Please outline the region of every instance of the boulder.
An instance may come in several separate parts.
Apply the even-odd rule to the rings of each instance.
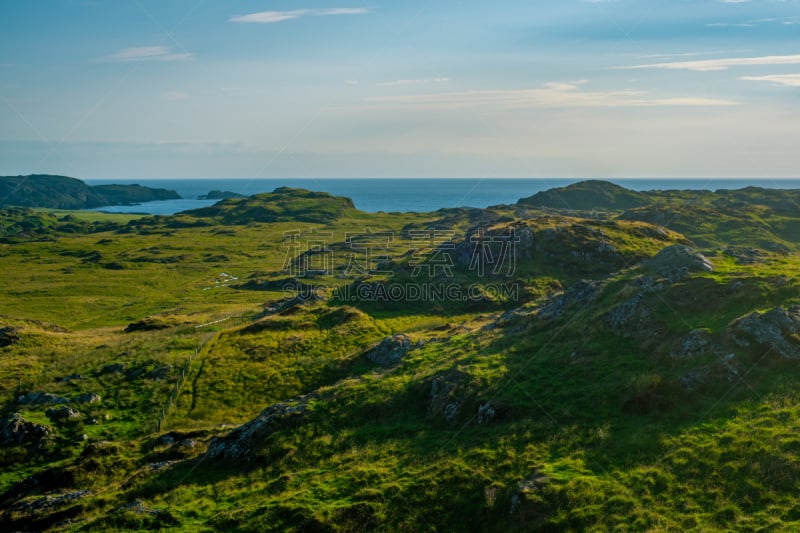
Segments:
[[[491,423],[497,416],[497,411],[493,405],[489,401],[480,405],[478,409],[477,418],[477,423],[480,425],[485,425]]]
[[[98,403],[101,401],[101,397],[95,393],[86,393],[80,395],[73,399],[73,403],[90,404]]]
[[[65,398],[45,392],[32,392],[26,395],[19,396],[17,400],[17,404],[24,405],[36,406],[39,405],[60,405],[69,403],[69,401]]]
[[[665,248],[648,260],[644,261],[643,265],[660,277],[665,278],[672,282],[679,281],[688,277],[694,272],[712,272],[714,268],[713,264],[703,255],[697,250],[685,245],[673,245]]]
[[[800,342],[796,336],[800,330],[800,306],[794,306],[788,309],[780,306],[764,313],[754,312],[735,321],[731,327],[734,339],[737,344],[744,347],[755,345],[764,347],[784,358],[795,359],[800,357]]]
[[[698,356],[709,352],[712,348],[711,338],[708,331],[697,329],[690,332],[678,342],[669,355],[674,358],[689,358]]]
[[[625,336],[634,336],[643,331],[652,330],[652,315],[650,310],[644,302],[642,294],[639,294],[624,302],[602,317],[604,320],[613,331]]]
[[[2,326],[0,329],[0,348],[12,345],[18,343],[20,340],[17,329],[12,326]]]
[[[402,359],[412,348],[412,344],[410,339],[407,335],[401,334],[387,337],[377,345],[366,353],[366,357],[374,363],[383,366],[391,366],[399,363]]]
[[[35,423],[24,419],[20,413],[14,413],[0,420],[0,447],[8,447],[38,442],[48,437],[53,434],[53,429],[48,426]]]
[[[81,413],[67,406],[62,406],[60,407],[53,407],[49,408],[45,411],[45,415],[52,421],[59,422],[77,420],[81,418]]]

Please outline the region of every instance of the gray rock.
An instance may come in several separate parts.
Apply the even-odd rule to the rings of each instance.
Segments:
[[[553,319],[558,318],[564,314],[568,309],[574,306],[579,307],[584,307],[592,303],[598,294],[601,284],[596,281],[589,281],[583,280],[572,285],[562,294],[558,296],[542,307],[538,313],[538,317],[544,319]]]
[[[88,404],[92,404],[101,402],[101,398],[98,394],[94,393],[86,393],[80,395],[73,399],[73,403]]]
[[[461,398],[456,394],[458,386],[464,376],[458,371],[451,371],[446,374],[434,377],[430,383],[429,413],[434,416],[442,416],[447,423],[452,424],[457,420],[462,403]]]
[[[767,257],[767,255],[761,251],[755,248],[743,247],[728,247],[722,252],[727,256],[734,258],[738,264],[747,265],[755,264],[764,261]]]
[[[540,473],[538,469],[534,469],[531,475],[517,484],[517,490],[511,499],[510,512],[512,516],[516,515],[539,514],[537,510],[540,500],[536,495],[546,488],[550,482],[550,478]]]
[[[284,428],[298,424],[307,416],[307,403],[311,396],[306,396],[293,403],[282,402],[268,407],[261,412],[258,417],[246,423],[233,431],[226,436],[212,439],[204,458],[239,462],[251,461],[268,436]]]
[[[491,423],[495,419],[497,415],[497,411],[489,401],[485,403],[480,405],[478,411],[477,418],[477,422],[479,425],[483,425]]]
[[[663,249],[653,257],[643,262],[643,266],[649,269],[659,276],[667,279],[672,282],[679,281],[688,277],[694,272],[712,272],[714,268],[713,264],[703,255],[695,249],[684,245],[672,245]]]
[[[367,352],[366,357],[374,363],[383,366],[391,366],[399,363],[402,359],[412,348],[412,344],[410,339],[407,335],[401,334],[387,337],[376,346]]]
[[[696,357],[712,351],[711,337],[706,331],[698,329],[692,331],[680,340],[669,355],[674,358],[687,358]]]
[[[639,294],[621,304],[602,317],[604,320],[614,332],[627,336],[634,336],[644,331],[652,329],[652,313],[643,301],[642,294]]]
[[[52,510],[80,500],[92,494],[89,490],[79,490],[75,491],[53,495],[47,495],[30,500],[22,501],[17,503],[12,506],[12,510],[23,513],[28,514]]]
[[[70,403],[67,399],[59,396],[44,392],[32,392],[26,395],[19,396],[17,400],[17,404],[24,405],[36,406],[39,405],[57,405]]]
[[[44,439],[53,434],[53,429],[48,426],[35,423],[24,419],[20,413],[13,413],[0,421],[0,447],[8,447],[32,443],[39,443]]]
[[[4,347],[12,345],[18,343],[20,340],[17,329],[12,326],[4,326],[0,328],[0,347]]]
[[[781,357],[792,359],[800,358],[800,347],[797,340],[794,336],[800,331],[800,307],[794,306],[788,309],[778,307],[762,314],[757,312],[752,313],[734,322],[731,327],[735,342],[741,346],[747,347],[753,344],[766,347]]]
[[[45,411],[45,415],[50,419],[57,422],[76,420],[81,418],[81,413],[67,406],[62,406],[60,407],[53,407],[49,408]]]

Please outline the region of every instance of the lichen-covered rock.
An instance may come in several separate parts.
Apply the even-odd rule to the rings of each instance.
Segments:
[[[688,277],[694,272],[712,272],[714,268],[713,264],[703,255],[697,250],[685,245],[672,245],[663,249],[653,257],[645,261],[643,265],[650,270],[659,276],[667,279],[672,282],[679,281]]]
[[[703,330],[698,329],[690,332],[680,340],[669,355],[674,358],[685,358],[696,357],[712,351],[712,344],[710,334]]]
[[[39,442],[53,434],[53,429],[48,426],[35,423],[27,420],[18,413],[14,413],[0,420],[0,447],[8,447]]]
[[[788,309],[778,307],[764,313],[754,312],[735,321],[731,327],[735,342],[744,347],[755,345],[766,347],[781,357],[792,359],[800,358],[800,339],[796,336],[800,330],[800,307],[794,306]]]
[[[272,405],[263,410],[257,417],[234,430],[225,437],[213,438],[205,454],[206,459],[226,460],[240,462],[249,461],[253,459],[256,453],[263,445],[264,440],[273,433],[287,427],[293,426],[301,422],[307,416],[307,404],[309,397],[305,396],[294,402],[283,402]]]
[[[36,406],[39,405],[57,405],[70,403],[67,399],[50,393],[42,392],[32,392],[26,395],[19,396],[17,400],[17,404],[24,405]]]
[[[374,363],[383,366],[389,366],[398,364],[407,353],[411,350],[412,346],[410,338],[407,335],[401,334],[387,337],[376,346],[367,352],[366,357]]]

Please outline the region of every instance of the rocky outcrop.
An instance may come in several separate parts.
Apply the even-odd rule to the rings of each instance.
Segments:
[[[68,399],[46,392],[32,392],[25,395],[19,396],[16,402],[20,405],[38,406],[49,405],[57,405],[70,403]]]
[[[39,443],[53,434],[53,429],[48,426],[35,423],[27,420],[18,413],[13,413],[0,421],[0,447],[8,447],[26,444]]]
[[[568,288],[563,294],[555,298],[543,306],[537,316],[543,319],[553,319],[561,317],[567,310],[573,307],[582,308],[592,303],[598,294],[601,283],[596,281],[588,281],[584,280],[576,283]]]
[[[643,262],[643,266],[650,270],[660,277],[665,278],[672,282],[679,281],[688,277],[693,273],[698,272],[712,272],[714,268],[713,264],[703,255],[698,251],[690,247],[683,245],[672,245],[663,249],[653,257]]]
[[[634,336],[644,331],[652,329],[652,314],[648,306],[644,303],[642,294],[641,293],[624,302],[602,317],[610,328],[617,333],[626,336]]]
[[[800,330],[800,306],[794,306],[787,309],[779,307],[763,313],[755,312],[737,320],[732,324],[731,328],[734,340],[739,346],[746,347],[754,345],[766,348],[783,358],[795,359],[800,358],[800,339],[796,336]]]
[[[51,420],[55,422],[64,422],[78,420],[81,418],[81,413],[67,406],[62,406],[58,407],[53,407],[49,408],[45,411],[45,415]]]
[[[713,350],[710,334],[704,330],[697,329],[690,332],[678,342],[669,355],[674,358],[690,358],[699,356],[707,353]]]
[[[460,413],[463,402],[463,399],[458,396],[457,392],[458,386],[464,377],[460,372],[452,371],[445,374],[434,377],[430,382],[429,413],[436,417],[443,417],[445,421],[449,424],[455,423]]]
[[[402,359],[412,348],[412,343],[409,336],[402,334],[387,337],[377,345],[366,353],[366,357],[373,363],[383,366],[391,366],[399,363]]]
[[[167,329],[175,327],[175,323],[156,317],[150,317],[139,321],[131,323],[123,330],[127,333],[143,331],[153,331]]]
[[[224,437],[212,439],[204,456],[207,459],[240,462],[251,461],[268,436],[284,428],[295,426],[301,422],[307,415],[307,403],[311,398],[311,394],[291,402],[283,402],[272,405],[263,410],[259,416],[236,429]]]
[[[0,348],[13,345],[19,342],[20,338],[18,332],[16,328],[12,326],[2,326],[0,329]]]
[[[88,404],[92,404],[101,402],[101,398],[98,394],[94,393],[86,393],[78,396],[73,399],[73,403]]]

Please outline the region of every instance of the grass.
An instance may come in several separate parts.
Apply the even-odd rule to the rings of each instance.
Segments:
[[[799,303],[796,219],[770,196],[753,191],[752,207],[731,207],[741,196],[699,195],[705,209],[686,208],[698,195],[662,192],[654,203],[694,219],[661,229],[641,219],[655,215],[647,206],[601,216],[544,209],[451,210],[428,214],[364,214],[339,199],[290,192],[264,216],[293,218],[312,201],[328,222],[334,259],[331,272],[310,281],[330,287],[391,281],[385,275],[346,276],[343,235],[370,227],[396,232],[448,222],[459,229],[456,246],[477,217],[492,220],[489,233],[502,234],[512,227],[527,237],[511,280],[523,286],[521,301],[381,303],[324,299],[268,311],[289,296],[279,284],[293,275],[284,271],[284,232],[322,226],[285,220],[254,222],[229,201],[215,211],[170,217],[118,218],[75,213],[81,231],[65,231],[58,221],[68,214],[9,210],[4,216],[39,228],[0,246],[0,324],[17,327],[20,343],[0,349],[0,395],[5,410],[53,428],[53,439],[40,455],[12,447],[0,454],[0,525],[5,528],[80,531],[108,530],[355,531],[495,530],[795,530],[800,519],[796,498],[800,474],[794,429],[800,422],[796,361],[783,360],[758,345],[738,345],[729,324],[746,313]],[[641,292],[640,278],[652,273],[638,264],[670,244],[700,242],[716,269],[696,273],[641,296],[650,316],[639,329],[612,331],[605,316]],[[258,415],[267,406],[311,393],[302,423],[276,428],[245,463],[211,462],[202,454],[210,442]],[[530,314],[494,324],[507,309],[521,306],[529,312],[581,278],[601,280],[597,298],[547,321]],[[91,391],[103,396],[99,404],[78,405],[82,421],[64,424],[48,419],[45,406],[19,406],[14,399],[30,391],[45,391],[70,399]],[[371,364],[364,353],[387,336],[404,333],[417,345],[394,367]],[[399,238],[386,252],[397,273],[394,283],[439,281],[409,274],[407,242]],[[704,329],[714,343],[708,352],[678,357],[672,352],[690,330]],[[84,488],[92,492],[77,503],[28,512],[20,504]],[[480,277],[459,262],[451,282],[484,286],[506,278]],[[751,264],[724,252],[728,245],[756,248],[763,253]],[[124,332],[127,325],[147,318],[170,325],[166,330]],[[244,201],[251,210],[276,199],[272,196]],[[14,484],[33,476],[40,481],[34,490]]]

